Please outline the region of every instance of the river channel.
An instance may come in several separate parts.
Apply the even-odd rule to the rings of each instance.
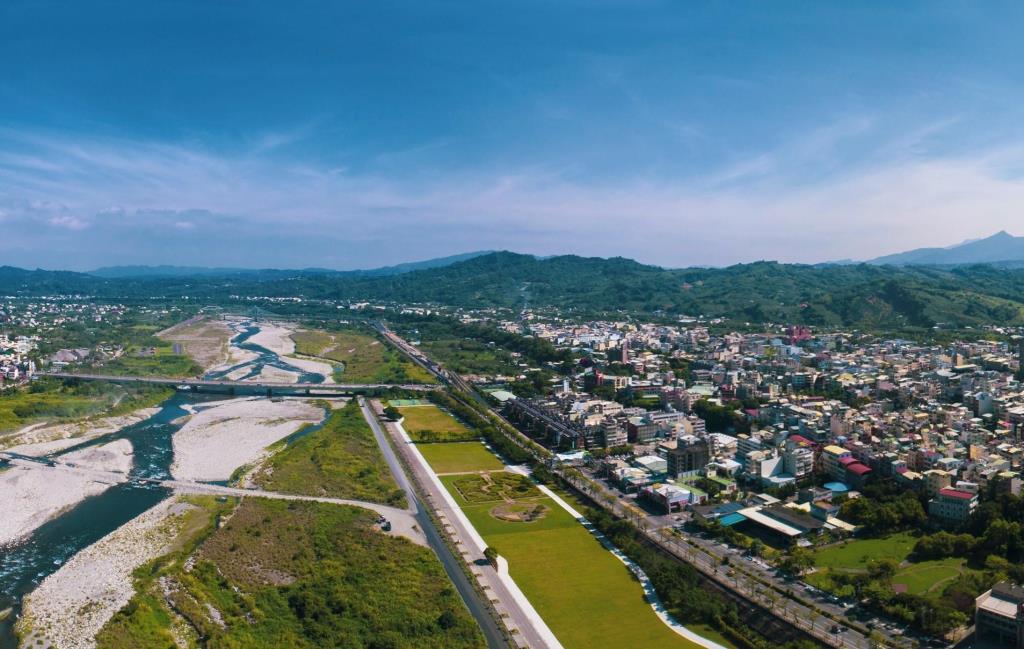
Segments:
[[[0,649],[17,649],[14,627],[23,597],[35,589],[39,583],[77,553],[169,496],[170,490],[157,486],[145,486],[129,481],[111,487],[101,494],[85,499],[66,512],[37,528],[28,540],[12,548],[0,551],[0,611],[11,608],[11,612],[0,624]],[[161,404],[159,411],[148,419],[63,451],[55,456],[90,446],[127,438],[134,448],[134,463],[130,478],[169,479],[173,457],[172,436],[181,426],[174,421],[189,414],[185,406],[197,409],[226,397],[178,393]],[[230,341],[233,346],[255,353],[256,359],[205,376],[211,379],[219,378],[247,366],[250,372],[242,378],[255,378],[267,365],[298,373],[300,383],[319,383],[325,381],[322,375],[302,371],[266,348],[247,341],[261,329],[256,325],[248,325]],[[318,425],[306,428],[288,439],[319,429]]]

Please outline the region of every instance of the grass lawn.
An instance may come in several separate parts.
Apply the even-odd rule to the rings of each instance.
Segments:
[[[900,570],[893,576],[892,583],[896,585],[902,584],[906,586],[908,593],[915,595],[923,595],[933,590],[940,591],[946,581],[953,579],[961,574],[965,560],[956,558],[948,558],[946,559],[916,563]]]
[[[402,425],[413,441],[437,442],[470,440],[479,437],[476,433],[433,404],[397,408],[404,418]]]
[[[454,442],[446,443],[418,444],[418,449],[436,473],[449,473],[473,471],[482,471],[501,470],[503,466],[496,456],[488,450],[480,442]]]
[[[344,408],[332,412],[328,420],[321,429],[300,438],[270,457],[267,463],[255,476],[256,483],[267,490],[310,495],[355,499],[404,507],[406,503],[404,494],[395,483],[376,441],[355,400],[351,400]]]
[[[901,562],[907,559],[912,551],[917,539],[907,531],[878,539],[858,539],[839,545],[826,548],[815,553],[815,563],[818,567],[851,572],[858,572],[866,569],[869,561],[881,558],[892,558]]]
[[[509,561],[511,575],[566,649],[600,647],[693,647],[697,646],[676,634],[661,622],[644,599],[643,590],[628,570],[574,519],[549,498],[543,496],[525,499],[521,502],[547,506],[547,513],[543,518],[530,522],[514,522],[499,520],[490,514],[496,502],[472,504],[463,499],[453,484],[460,476],[444,476],[443,481],[484,539]]]

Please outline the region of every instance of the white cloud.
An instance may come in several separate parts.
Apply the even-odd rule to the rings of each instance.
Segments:
[[[1024,145],[928,157],[921,155],[921,141],[936,131],[928,126],[881,147],[886,156],[841,166],[841,143],[870,129],[871,120],[851,119],[774,151],[753,152],[747,160],[689,178],[587,184],[571,180],[562,170],[536,166],[494,174],[487,171],[418,175],[416,180],[355,174],[351,170],[317,166],[268,155],[260,148],[236,155],[219,154],[194,146],[0,131],[0,143],[9,154],[0,157],[0,207],[8,220],[22,223],[20,250],[44,246],[30,223],[47,223],[57,229],[92,232],[91,246],[109,255],[145,254],[153,263],[180,258],[194,243],[165,242],[150,250],[130,249],[123,243],[131,232],[151,236],[164,230],[228,238],[242,231],[258,265],[311,265],[366,266],[482,248],[506,248],[543,254],[623,255],[663,265],[724,264],[763,258],[807,262],[844,258],[867,258],[912,247],[946,244],[1004,229],[1013,232],[1020,219],[1015,207],[1024,203]],[[804,174],[810,165],[831,167],[828,173]],[[221,264],[220,259],[191,259],[189,263]],[[214,248],[196,250],[195,255],[221,254]]]

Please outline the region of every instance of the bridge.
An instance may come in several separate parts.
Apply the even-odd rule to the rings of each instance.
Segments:
[[[269,397],[275,395],[322,395],[357,393],[379,390],[396,389],[425,392],[437,389],[440,386],[428,384],[397,384],[375,383],[368,384],[344,383],[290,383],[284,382],[213,380],[190,378],[179,378],[124,376],[59,372],[39,372],[35,376],[68,380],[99,381],[129,385],[156,385],[173,387],[181,391],[238,394],[265,394]]]

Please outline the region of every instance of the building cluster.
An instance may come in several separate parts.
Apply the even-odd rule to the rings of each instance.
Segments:
[[[0,333],[0,388],[7,387],[21,383],[30,379],[36,370],[35,363],[30,357],[30,353],[36,349],[38,339],[30,336],[21,336],[9,337]]]
[[[757,492],[824,484],[828,493],[855,493],[873,479],[893,480],[926,496],[929,516],[936,524],[954,526],[964,522],[991,491],[1021,494],[1024,452],[1024,384],[1019,380],[1022,345],[1015,339],[931,345],[842,333],[815,335],[803,327],[780,328],[770,333],[712,335],[706,327],[593,323],[578,326],[530,324],[531,333],[576,350],[582,359],[578,376],[557,386],[547,398],[511,401],[506,407],[511,416],[528,424],[553,447],[581,450],[608,449],[635,444],[635,458],[608,463],[607,476],[627,490],[647,491],[670,509],[704,502],[709,480],[726,490],[733,481]],[[835,516],[825,497],[805,503],[825,520]]]

